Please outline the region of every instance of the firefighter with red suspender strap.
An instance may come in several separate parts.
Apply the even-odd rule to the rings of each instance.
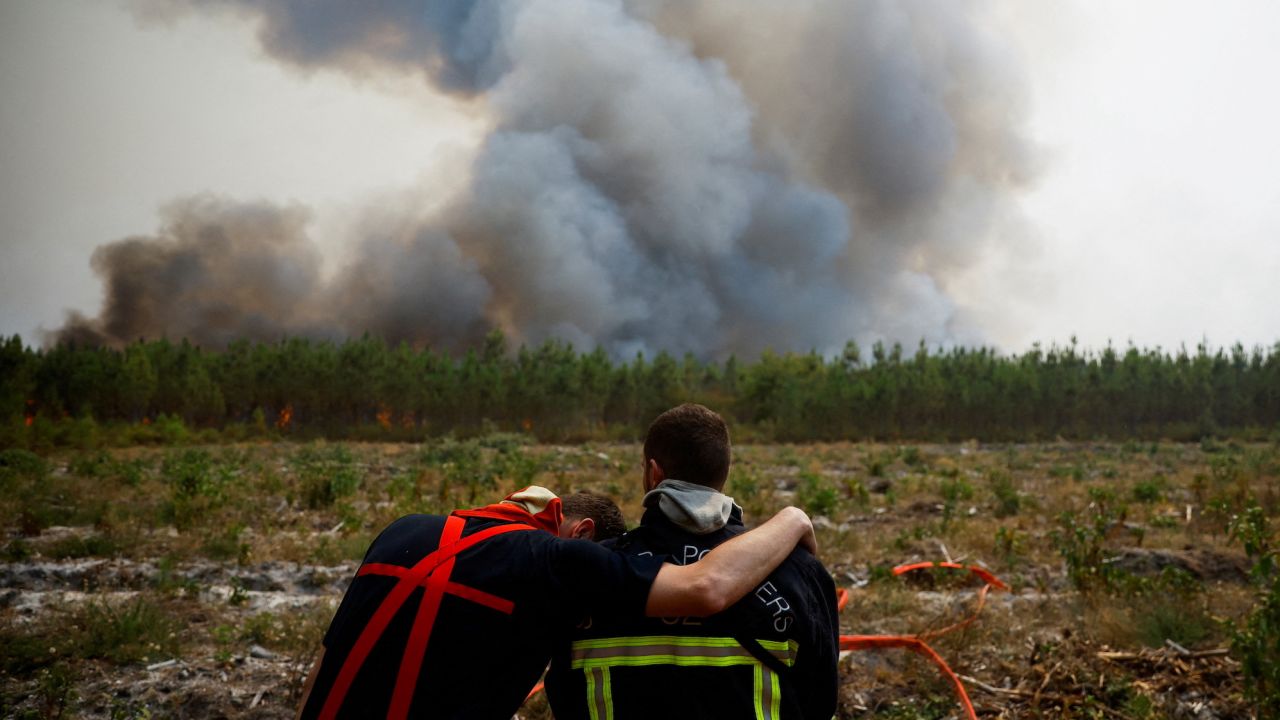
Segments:
[[[562,518],[561,501],[547,489],[533,486],[483,508],[456,511],[449,516],[410,515],[393,522],[373,541],[329,628],[299,713],[302,718],[376,717],[511,718],[546,666],[553,646],[593,608],[608,606],[634,615],[677,612],[709,614],[739,598],[783,559],[797,540],[812,547],[812,525],[796,508],[786,509],[733,550],[705,560],[706,572],[694,575],[689,568],[663,565],[663,558],[627,558],[589,542],[558,539]]]
[[[399,582],[375,613],[346,660],[320,714],[325,719],[336,717],[353,679],[392,617],[416,587],[421,586],[425,589],[397,677],[387,718],[403,718],[407,715],[431,633],[444,593],[450,593],[510,615],[514,607],[513,602],[449,580],[458,553],[504,532],[535,530],[532,526],[520,524],[502,525],[486,528],[461,541],[461,534],[466,521],[454,514],[447,519],[438,549],[410,569],[378,563],[363,565],[356,576],[375,574],[397,577]]]

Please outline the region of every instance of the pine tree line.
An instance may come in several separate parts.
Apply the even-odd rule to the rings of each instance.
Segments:
[[[273,344],[234,343],[222,351],[207,351],[186,342],[142,341],[121,349],[78,347],[29,348],[15,335],[0,345],[0,447],[54,441],[75,427],[146,427],[154,423],[203,433],[208,439],[235,439],[251,435],[410,440],[451,433],[466,435],[497,430],[529,433],[543,440],[630,439],[641,435],[651,417],[674,404],[693,399],[720,410],[734,423],[736,437],[769,441],[881,439],[1024,441],[1063,438],[1195,439],[1216,434],[1262,436],[1280,429],[1280,343],[1268,349],[1197,347],[1194,352],[1139,348],[1082,350],[1073,343],[1008,356],[987,348],[917,349],[914,353],[876,343],[868,357],[851,341],[839,356],[766,353],[754,361],[709,362],[666,354],[615,361],[602,351],[580,352],[560,341],[511,351],[501,334],[493,333],[482,346],[459,356],[364,338],[337,343],[296,338]]]

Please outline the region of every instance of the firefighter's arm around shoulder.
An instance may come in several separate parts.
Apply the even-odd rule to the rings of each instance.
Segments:
[[[698,562],[687,565],[664,564],[657,575],[648,597],[644,613],[651,617],[692,616],[707,616],[720,612],[739,600],[765,580],[790,554],[798,543],[816,555],[817,548],[812,523],[804,511],[789,505],[758,528],[742,534],[716,547]]]

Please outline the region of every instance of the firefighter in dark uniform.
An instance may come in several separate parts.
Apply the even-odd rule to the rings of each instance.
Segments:
[[[752,566],[776,567],[797,541],[812,547],[812,529],[803,513],[792,507],[716,559],[718,570],[694,576],[658,557],[626,558],[585,540],[561,540],[561,500],[536,485],[510,496],[501,503],[446,516],[413,515],[396,520],[375,539],[331,623],[299,713],[304,718],[358,717],[511,718],[546,666],[554,642],[595,607],[616,606],[624,613],[669,614],[673,606],[708,615],[740,598],[765,576]]]
[[[577,628],[570,641],[559,644],[545,686],[556,720],[626,720],[630,718],[753,718],[768,720],[799,718],[830,719],[836,710],[837,692],[838,627],[836,592],[831,576],[811,553],[795,552],[749,594],[724,612],[708,618],[681,617],[645,618],[630,612],[596,612]],[[669,555],[675,563],[695,564],[712,549],[744,532],[739,506],[720,492],[729,471],[728,431],[719,415],[700,405],[683,405],[660,416],[651,427],[645,445],[645,511],[640,527],[622,536],[612,545],[618,553],[635,558]]]

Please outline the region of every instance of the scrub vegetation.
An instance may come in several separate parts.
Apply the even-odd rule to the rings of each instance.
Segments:
[[[738,444],[728,490],[755,521],[788,504],[800,504],[816,517],[822,559],[851,598],[841,617],[843,633],[916,633],[946,625],[970,613],[977,588],[967,577],[930,573],[895,578],[891,567],[911,561],[948,559],[985,566],[1012,587],[1012,593],[992,593],[980,621],[933,644],[961,675],[983,717],[1151,718],[1276,716],[1280,592],[1276,532],[1280,503],[1280,445],[1272,442],[1206,440],[1202,442],[896,443]],[[563,492],[589,488],[615,496],[631,523],[640,517],[639,446],[631,443],[542,444],[529,435],[498,432],[465,438],[443,437],[420,443],[256,442],[53,450],[40,455],[18,447],[0,451],[0,599],[0,715],[18,717],[290,717],[299,687],[338,599],[372,536],[397,516],[483,503],[531,482]],[[946,718],[959,712],[948,687],[932,666],[912,655],[890,651],[852,654],[840,661],[842,718]],[[549,718],[542,700],[534,698],[521,715]]]

